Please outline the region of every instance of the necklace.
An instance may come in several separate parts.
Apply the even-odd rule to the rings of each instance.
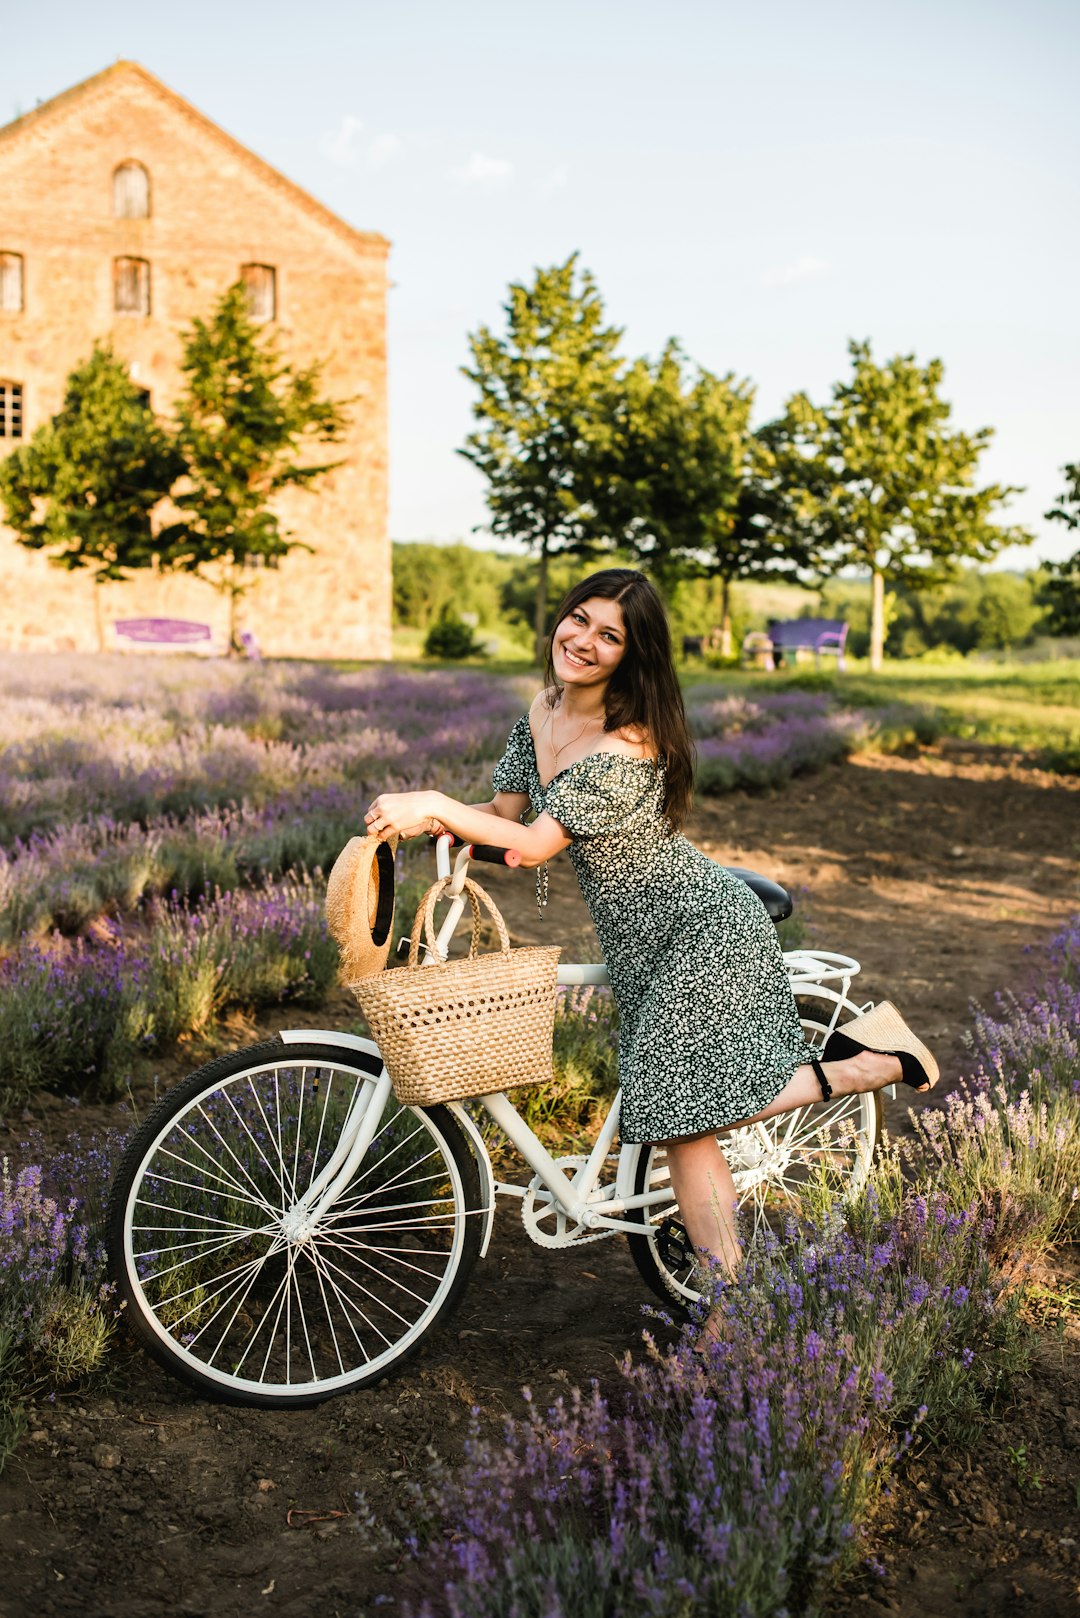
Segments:
[[[553,761],[556,765],[562,752],[581,739],[587,729],[598,722],[596,717],[586,719],[576,734],[559,746],[555,747],[554,736],[555,710],[553,708],[550,712],[549,727],[549,745],[552,751]]]
[[[558,747],[555,746],[554,735],[555,709],[551,709],[549,721],[549,745],[552,752],[553,762],[557,768],[560,754],[575,742],[579,741],[589,727],[597,722],[596,717],[586,720],[575,735]],[[546,861],[536,869],[536,900],[538,915],[542,918],[548,903],[548,865]]]

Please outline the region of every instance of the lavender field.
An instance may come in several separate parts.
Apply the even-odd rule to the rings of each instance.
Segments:
[[[491,767],[535,685],[476,672],[405,673],[383,668],[343,674],[317,666],[55,658],[30,670],[0,659],[0,1110],[24,1100],[40,1085],[115,1095],[124,1084],[133,1055],[210,1028],[228,1007],[320,1001],[333,981],[337,962],[321,919],[322,877],[379,790],[434,785],[467,799],[489,795]],[[699,750],[700,791],[775,785],[867,746],[896,747],[930,735],[933,723],[916,708],[846,709],[825,693],[789,691],[744,697],[702,686],[688,691],[688,710]],[[419,849],[402,854],[403,876],[423,858]]]
[[[692,1352],[694,1323],[654,1321],[638,1354],[552,1405],[533,1400],[500,1431],[481,1407],[463,1460],[406,1476],[392,1512],[353,1496],[354,1544],[390,1602],[391,1570],[410,1569],[411,1610],[428,1618],[688,1618],[688,1614],[824,1614],[849,1577],[866,1577],[875,1515],[913,1452],[969,1450],[1032,1353],[1029,1267],[1077,1237],[1080,1220],[1080,923],[1073,924],[1035,961],[1031,985],[974,1017],[968,1081],[883,1153],[867,1190],[841,1207],[808,1195],[784,1234],[752,1250],[738,1282],[717,1297],[730,1328],[706,1358]],[[434,784],[467,798],[488,795],[491,765],[535,685],[485,674],[68,658],[25,671],[0,664],[0,1109],[18,1146],[3,1161],[0,1186],[0,1466],[24,1437],[27,1409],[74,1388],[93,1389],[116,1353],[119,1329],[102,1279],[101,1208],[125,1126],[75,1134],[64,1149],[18,1123],[41,1090],[104,1101],[122,1095],[139,1060],[194,1034],[210,1037],[229,1008],[322,1003],[336,978],[336,957],[322,920],[323,874],[379,789]],[[825,691],[735,689],[708,684],[687,690],[702,794],[771,787],[862,750],[894,750],[933,736],[934,721],[914,707],[847,708]],[[556,1086],[531,1102],[535,1125],[562,1130],[568,1151],[615,1080],[616,1027],[608,999],[587,989],[565,995],[556,1024]],[[404,894],[426,874],[428,855],[418,847],[399,854]]]

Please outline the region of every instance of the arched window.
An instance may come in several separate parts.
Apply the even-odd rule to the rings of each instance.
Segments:
[[[19,254],[8,252],[0,252],[0,310],[13,313],[22,311],[24,303],[23,257]]]
[[[115,217],[129,219],[148,218],[150,214],[150,184],[148,170],[139,161],[129,160],[118,166],[113,175],[113,205]]]

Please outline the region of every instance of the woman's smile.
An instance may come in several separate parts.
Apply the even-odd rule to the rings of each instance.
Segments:
[[[553,654],[562,678],[575,673],[587,674],[598,673],[608,679],[624,657],[626,645],[623,617],[618,603],[600,599],[591,599],[573,609],[557,626],[553,638]],[[577,635],[586,635],[585,643],[577,643]]]

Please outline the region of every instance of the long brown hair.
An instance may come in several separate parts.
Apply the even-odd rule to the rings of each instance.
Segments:
[[[605,691],[605,732],[616,732],[628,726],[644,728],[666,766],[664,811],[672,826],[679,829],[692,807],[695,751],[688,729],[682,695],[674,665],[670,632],[663,601],[646,575],[628,568],[609,568],[593,574],[573,586],[558,607],[547,649],[546,676],[553,693],[549,700],[554,706],[556,689],[561,690],[553,668],[553,631],[568,615],[592,597],[616,601],[622,610],[626,637],[626,649]]]

